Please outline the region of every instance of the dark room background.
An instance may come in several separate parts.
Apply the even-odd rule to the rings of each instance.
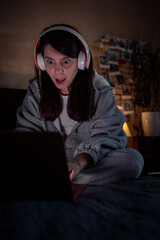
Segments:
[[[110,34],[117,35],[125,38],[134,39],[141,41],[150,41],[154,52],[160,45],[160,17],[159,0],[151,0],[147,1],[143,0],[80,0],[63,0],[59,1],[49,0],[29,0],[25,1],[19,0],[1,0],[0,5],[0,87],[21,88],[27,88],[28,80],[34,76],[34,66],[33,55],[34,45],[42,29],[56,23],[64,23],[73,25],[83,34],[91,49],[95,42],[103,36],[101,35]]]

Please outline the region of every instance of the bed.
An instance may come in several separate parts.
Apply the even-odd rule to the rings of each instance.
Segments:
[[[93,240],[95,239],[99,240],[103,239],[108,240],[116,239],[129,240],[160,240],[160,180],[159,176],[142,176],[138,179],[133,181],[127,181],[99,186],[87,186],[79,198],[73,202],[21,201],[4,203],[0,203],[0,239],[3,240],[57,240],[66,239],[73,240],[71,239],[82,240],[89,239]]]
[[[99,186],[87,186],[81,196],[75,202],[62,202],[22,201],[4,203],[0,202],[0,240],[66,240],[102,240],[100,239],[111,240],[117,239],[126,240],[160,240],[160,179],[159,175],[155,176],[148,176],[145,170],[139,179],[132,181],[127,181]],[[16,119],[16,108],[21,105],[23,99],[27,90],[11,89],[4,89],[0,88],[0,107],[1,111],[0,126],[0,130],[14,130]],[[157,160],[154,166],[159,167],[159,142],[157,145]],[[156,149],[151,146],[152,156]],[[145,166],[150,166],[145,159]],[[147,148],[145,146],[145,153]],[[144,140],[142,145],[144,146]]]

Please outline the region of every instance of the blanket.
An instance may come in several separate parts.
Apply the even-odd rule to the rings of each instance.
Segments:
[[[133,181],[126,181],[112,184],[108,184],[101,186],[88,186],[77,200],[73,202],[21,201],[4,203],[0,202],[0,240],[7,240],[66,240],[64,239],[73,240],[85,240],[89,239],[94,240],[99,240],[103,239],[108,240],[120,239],[125,240],[160,240],[160,177],[142,176],[138,179]]]

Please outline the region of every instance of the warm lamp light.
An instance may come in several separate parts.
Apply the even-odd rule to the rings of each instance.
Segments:
[[[127,136],[127,137],[131,137],[131,133],[126,122],[125,122],[123,126],[123,130],[124,130]]]

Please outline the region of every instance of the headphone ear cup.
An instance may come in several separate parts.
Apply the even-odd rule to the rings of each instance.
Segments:
[[[78,58],[78,69],[83,70],[85,70],[85,64],[86,60],[85,53],[84,51],[80,51]]]
[[[39,68],[43,71],[45,70],[44,60],[42,54],[40,53],[38,54],[37,55],[37,64]]]

